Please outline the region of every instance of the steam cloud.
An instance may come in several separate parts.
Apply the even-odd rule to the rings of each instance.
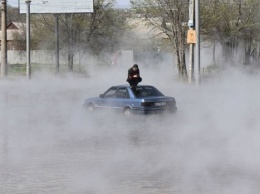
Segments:
[[[158,193],[199,194],[207,193],[214,194],[255,194],[260,192],[259,180],[260,165],[259,144],[260,134],[260,107],[259,72],[252,73],[236,68],[221,73],[215,78],[204,80],[200,86],[184,84],[174,80],[171,74],[173,68],[166,65],[162,68],[146,69],[139,64],[144,84],[150,84],[155,86],[165,94],[176,98],[178,109],[178,114],[174,116],[170,115],[139,117],[128,120],[119,115],[106,112],[90,116],[82,109],[83,100],[88,97],[97,96],[112,85],[125,84],[126,75],[128,67],[93,72],[91,78],[77,77],[73,75],[65,75],[59,78],[46,75],[37,75],[30,81],[21,79],[1,80],[0,85],[0,193],[80,193],[113,194],[117,193],[132,194]]]

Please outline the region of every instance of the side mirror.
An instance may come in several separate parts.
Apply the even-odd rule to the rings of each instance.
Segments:
[[[100,94],[99,97],[102,98],[104,97],[104,94]]]

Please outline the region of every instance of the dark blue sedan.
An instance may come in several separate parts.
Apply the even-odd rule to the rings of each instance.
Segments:
[[[113,86],[104,93],[99,96],[100,97],[89,98],[84,101],[84,105],[89,111],[93,111],[97,109],[111,109],[120,111],[126,115],[137,114],[163,113],[164,112],[174,113],[177,111],[176,102],[174,97],[169,97],[164,95],[157,89],[153,86],[147,85],[139,85],[133,88],[128,85],[119,85],[117,86]]]

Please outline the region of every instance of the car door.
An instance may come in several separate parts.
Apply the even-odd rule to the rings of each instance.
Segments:
[[[105,92],[100,101],[99,104],[100,107],[105,108],[118,109],[122,109],[128,104],[129,98],[129,94],[126,87],[112,87],[107,91]]]
[[[116,100],[114,102],[114,106],[119,109],[123,109],[125,107],[129,104],[129,95],[128,91],[126,87],[119,87],[117,91],[116,92]]]
[[[128,98],[129,100],[129,95],[127,89],[124,87],[120,87],[116,88],[115,92],[112,97],[111,97],[104,99],[106,100],[106,104],[108,104],[108,106],[114,109],[120,110],[124,108],[126,103],[127,103]]]
[[[109,89],[103,94],[98,103],[99,105],[99,107],[104,108],[113,108],[114,104],[114,100],[116,99],[116,92],[118,88],[116,87],[112,87]]]

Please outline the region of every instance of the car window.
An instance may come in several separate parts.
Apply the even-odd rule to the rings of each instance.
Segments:
[[[104,98],[115,98],[116,96],[116,94],[117,88],[111,88],[104,94]]]
[[[126,88],[119,88],[116,92],[116,98],[129,98],[129,96]]]
[[[151,86],[139,86],[134,89],[133,90],[134,93],[136,97],[140,98],[141,97],[150,97],[159,96],[163,96],[163,95],[160,91],[155,88]]]

